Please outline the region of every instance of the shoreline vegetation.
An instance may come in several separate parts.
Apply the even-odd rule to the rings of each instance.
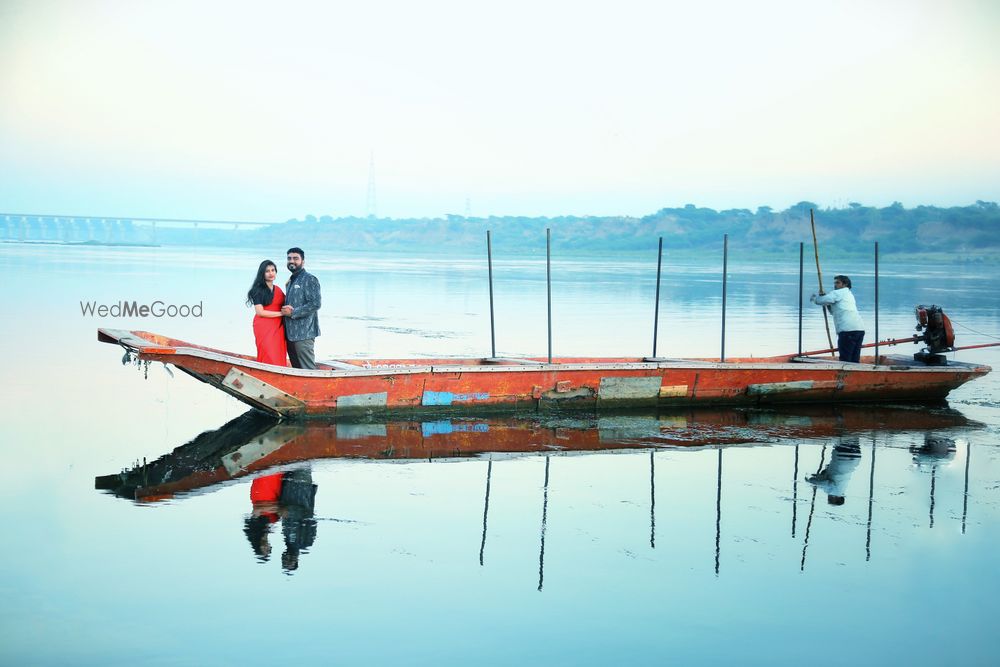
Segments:
[[[806,200],[779,212],[771,208],[714,210],[689,204],[678,208],[665,208],[646,216],[483,217],[452,215],[435,218],[318,217],[310,215],[257,229],[152,227],[123,219],[112,238],[101,241],[85,241],[76,245],[250,247],[269,248],[294,244],[319,250],[356,251],[477,256],[485,252],[485,232],[490,229],[495,256],[545,256],[545,229],[551,229],[553,252],[561,256],[635,256],[656,252],[657,239],[663,236],[665,256],[696,257],[722,250],[723,236],[728,234],[730,253],[749,258],[785,257],[797,253],[800,241],[811,250],[810,208],[814,211],[817,235],[824,258],[843,259],[870,257],[876,240],[881,254],[920,261],[1000,264],[1000,205],[982,200],[967,206],[950,207],[920,206],[908,209],[898,202],[880,209],[853,202],[843,208],[821,209]]]
[[[336,218],[308,216],[258,231],[258,235],[274,244],[291,237],[300,238],[314,246],[353,250],[467,250],[477,255],[485,251],[485,232],[491,230],[494,251],[509,255],[512,250],[525,255],[545,255],[545,228],[551,229],[553,250],[576,255],[638,254],[655,253],[659,236],[664,238],[664,252],[686,257],[722,250],[723,236],[728,233],[730,251],[745,256],[765,258],[797,254],[799,241],[811,249],[810,209],[814,210],[817,235],[824,256],[831,258],[869,257],[877,240],[881,254],[931,261],[1000,263],[1000,207],[994,202],[978,201],[970,206],[945,208],[924,206],[908,209],[898,202],[882,209],[854,203],[840,209],[821,209],[806,200],[781,212],[769,208],[716,210],[689,205],[679,208],[665,208],[644,217],[608,216],[516,217],[477,218],[452,215],[434,219]]]

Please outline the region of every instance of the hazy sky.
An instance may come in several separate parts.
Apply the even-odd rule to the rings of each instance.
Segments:
[[[715,208],[785,206],[806,199],[831,207],[849,202],[957,205],[1000,198],[1000,3],[996,0],[829,0],[547,2],[543,1],[258,2],[0,1],[0,212],[282,220],[307,214],[364,215],[371,153],[375,158],[378,215],[397,217],[465,213],[467,197],[472,215],[644,214],[689,203]]]

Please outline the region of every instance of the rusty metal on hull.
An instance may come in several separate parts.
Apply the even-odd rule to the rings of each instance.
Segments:
[[[528,359],[397,359],[320,362],[316,371],[260,364],[250,357],[205,347],[147,332],[98,329],[99,341],[117,344],[138,355],[139,360],[166,362],[262,411],[284,418],[326,417],[389,412],[461,414],[530,409],[607,409],[701,405],[764,405],[790,403],[942,401],[952,389],[991,371],[989,366],[956,362],[932,367],[907,357],[884,355],[855,364],[823,359],[786,357],[737,359],[596,358]]]

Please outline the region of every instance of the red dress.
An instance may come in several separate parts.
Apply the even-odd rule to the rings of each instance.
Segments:
[[[288,366],[286,341],[283,321],[284,317],[263,317],[255,315],[253,319],[253,329],[255,337],[257,350],[257,362],[282,366]],[[284,294],[278,285],[273,285],[273,296],[271,304],[263,307],[265,311],[279,312],[284,303]]]
[[[278,503],[280,496],[283,477],[283,473],[277,473],[256,478],[251,482],[250,498],[252,503]]]
[[[270,508],[256,507],[261,504],[272,505],[279,502],[283,480],[283,472],[256,478],[251,482],[250,498],[255,507],[255,514],[266,518],[270,524],[278,521],[279,515]]]

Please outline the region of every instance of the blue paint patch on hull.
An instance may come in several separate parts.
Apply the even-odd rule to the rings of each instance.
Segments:
[[[423,391],[422,406],[448,406],[457,403],[464,403],[488,400],[490,396],[488,392],[465,393],[442,392],[430,391]]]

